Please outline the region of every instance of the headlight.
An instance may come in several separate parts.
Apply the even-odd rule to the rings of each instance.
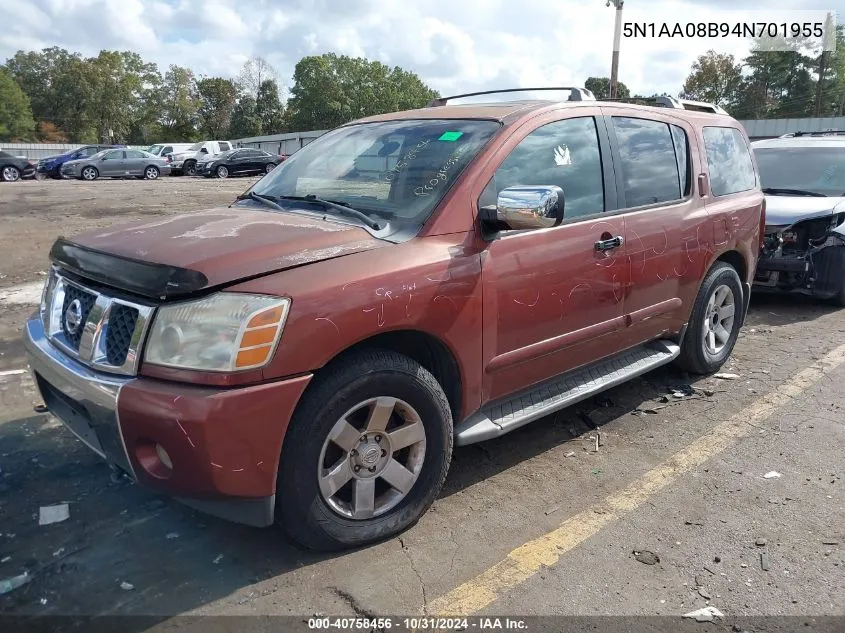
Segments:
[[[203,299],[159,308],[152,327],[144,358],[146,362],[170,367],[203,371],[229,372],[262,367],[270,361],[284,327],[291,299],[257,295],[222,292]]]

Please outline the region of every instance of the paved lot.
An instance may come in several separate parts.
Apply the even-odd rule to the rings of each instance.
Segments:
[[[22,614],[339,614],[399,614],[438,613],[610,615],[678,615],[711,604],[727,615],[845,615],[845,394],[845,312],[797,298],[757,298],[732,359],[725,369],[741,376],[737,380],[693,379],[696,395],[676,400],[670,389],[691,379],[672,369],[659,370],[581,406],[558,413],[498,440],[458,449],[444,491],[432,510],[401,538],[341,555],[318,556],[298,550],[273,529],[258,530],[211,519],[124,482],[111,482],[108,469],[50,416],[32,411],[38,399],[27,375],[19,339],[22,322],[35,305],[50,243],[56,236],[137,217],[226,204],[253,181],[172,178],[154,182],[26,182],[0,188],[0,431],[0,580],[29,570],[31,582],[0,598],[0,611]],[[39,506],[70,503],[70,519],[53,525],[38,526]],[[590,420],[600,428],[599,450]]]

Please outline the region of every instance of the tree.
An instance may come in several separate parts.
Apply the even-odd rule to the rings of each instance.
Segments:
[[[36,126],[32,113],[29,99],[7,70],[0,70],[0,140],[4,141],[21,140],[29,140],[33,138]]]
[[[610,79],[607,77],[589,77],[585,82],[584,87],[592,92],[598,100],[608,99],[610,94]],[[617,82],[617,97],[624,99],[630,98],[630,90],[623,82]]]
[[[691,71],[683,86],[681,97],[687,99],[696,100],[714,103],[723,107],[729,107],[735,104],[742,81],[742,65],[737,63],[733,55],[716,53],[713,49],[698,57],[691,67]]]
[[[263,57],[255,56],[245,62],[241,70],[238,81],[242,89],[248,94],[257,99],[259,95],[259,90],[261,86],[265,81],[270,80],[275,82],[277,79],[277,74],[274,68]]]
[[[231,122],[231,127],[229,133],[229,138],[236,139],[261,135],[261,122],[256,112],[256,106],[255,99],[250,95],[242,95],[239,100],[233,111]]]
[[[199,127],[203,137],[220,139],[228,135],[232,120],[233,112],[237,102],[238,88],[234,81],[217,77],[199,79],[196,84],[200,98],[199,115]]]
[[[42,121],[37,124],[38,137],[42,142],[55,143],[67,143],[68,140],[65,134],[53,123],[46,121]]]
[[[284,109],[280,101],[278,91],[278,86],[276,82],[272,80],[264,80],[259,87],[255,107],[255,113],[261,123],[261,134],[272,134],[282,132],[284,125]]]
[[[163,132],[167,137],[167,142],[176,141],[193,140],[196,134],[201,102],[193,72],[188,69],[175,65],[171,65],[165,75],[157,96],[160,109],[159,118]]]
[[[416,74],[405,71],[398,67],[390,68],[379,62],[371,62],[363,58],[353,58],[330,53],[325,55],[304,57],[296,65],[286,119],[293,130],[307,130],[331,128],[353,119],[381,113],[424,106],[427,101],[439,95],[423,83]]]

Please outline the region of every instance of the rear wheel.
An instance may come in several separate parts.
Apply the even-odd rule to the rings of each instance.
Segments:
[[[5,182],[14,182],[20,180],[21,176],[20,170],[14,166],[10,165],[2,168],[2,171],[0,171],[0,178]]]
[[[277,520],[293,538],[310,549],[329,550],[360,546],[393,536],[412,525],[426,512],[441,488],[451,459],[453,436],[451,411],[445,394],[433,375],[409,357],[389,351],[373,350],[352,355],[316,379],[298,407],[285,438],[277,485]]]
[[[81,173],[81,179],[91,181],[97,179],[99,175],[97,169],[93,167],[89,166],[84,168]]]
[[[707,374],[718,370],[730,355],[736,342],[742,320],[743,300],[742,284],[738,274],[733,267],[723,262],[717,262],[704,279],[695,302],[677,363],[682,369],[697,374]]]
[[[268,163],[265,167],[265,173],[269,173],[270,172],[274,169],[276,165],[273,163]]]
[[[220,178],[227,178],[229,174],[228,168],[223,165],[221,165],[216,168],[216,175]]]
[[[182,168],[183,173],[190,176],[194,176],[196,173],[196,161],[186,161],[183,165],[183,170]]]
[[[148,166],[144,172],[144,178],[150,180],[154,180],[158,178],[160,174],[159,169],[154,166]]]

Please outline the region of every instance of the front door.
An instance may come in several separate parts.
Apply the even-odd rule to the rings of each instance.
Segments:
[[[565,194],[565,223],[553,228],[524,231],[504,231],[491,241],[482,255],[484,306],[484,401],[499,398],[551,377],[619,351],[614,334],[625,327],[623,296],[626,268],[621,240],[615,247],[613,241],[625,234],[624,215],[606,215],[605,209],[615,207],[616,195],[610,163],[608,135],[598,108],[579,108],[577,114],[568,109],[569,118],[561,119],[561,112],[551,113],[520,127],[493,160],[501,162],[480,196],[479,206],[495,204],[497,193],[508,187],[520,185],[558,185]]]
[[[106,153],[96,166],[101,176],[105,176],[107,177],[123,175],[124,155],[124,150],[113,150]]]

